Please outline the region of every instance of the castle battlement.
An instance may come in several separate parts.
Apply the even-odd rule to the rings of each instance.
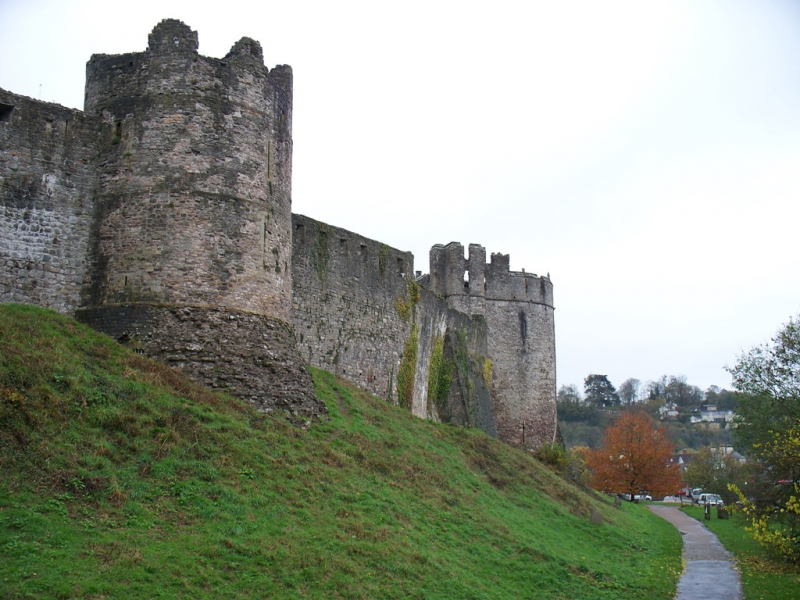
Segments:
[[[430,276],[414,276],[413,255],[380,242],[291,212],[292,142],[292,69],[287,66],[265,67],[260,43],[245,36],[221,59],[199,55],[199,35],[181,21],[166,19],[151,31],[145,51],[116,55],[94,54],[87,64],[85,111],[77,111],[0,91],[0,302],[30,302],[70,313],[139,352],[168,363],[201,382],[244,398],[265,411],[283,411],[302,421],[325,414],[326,406],[315,397],[306,364],[329,369],[421,417],[479,427],[509,443],[528,448],[553,441],[555,434],[555,346],[551,279],[509,269],[509,255],[493,254],[487,265],[484,246],[452,242],[430,250]]]
[[[553,287],[549,276],[541,276],[523,271],[509,271],[509,255],[494,253],[491,256],[491,261],[486,270],[486,299],[537,303],[553,308]]]
[[[485,303],[480,300],[530,302],[553,307],[552,283],[548,277],[541,277],[532,273],[509,271],[509,254],[491,253],[491,263],[486,264],[486,252],[483,246],[476,244],[470,244],[468,258],[464,258],[464,246],[456,241],[445,245],[434,245],[430,252],[430,272],[429,287],[434,293],[445,298],[465,311],[472,311],[472,314],[483,314]]]
[[[87,63],[87,81],[85,107],[86,112],[99,112],[107,108],[109,100],[126,98],[132,94],[168,94],[172,96],[180,94],[217,96],[229,102],[239,102],[245,105],[264,106],[272,100],[273,93],[283,98],[281,104],[287,105],[291,100],[291,68],[282,64],[270,70],[264,65],[263,52],[260,43],[245,36],[235,43],[225,57],[221,59],[201,55],[198,51],[198,34],[182,22],[167,18],[157,25],[149,35],[146,51],[118,55],[94,54]],[[263,95],[264,86],[272,86],[276,88]]]

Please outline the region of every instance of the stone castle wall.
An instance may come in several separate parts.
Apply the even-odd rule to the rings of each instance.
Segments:
[[[414,276],[413,255],[346,230],[291,213],[292,75],[290,67],[265,68],[259,43],[243,37],[222,60],[198,55],[198,34],[179,21],[165,20],[154,28],[145,51],[114,56],[94,55],[87,65],[86,113],[25,98],[0,90],[0,302],[32,302],[72,314],[141,352],[177,367],[207,385],[236,394],[265,411],[284,410],[300,421],[324,414],[325,406],[316,400],[305,363],[327,369],[424,418],[477,427],[512,444],[531,448],[555,439],[555,363],[552,288],[549,278],[508,271],[508,256],[494,255],[488,265],[484,248],[472,243],[467,258],[460,243],[432,247],[429,276]]]
[[[32,302],[68,313],[81,305],[81,293],[86,282],[87,254],[94,209],[95,172],[94,157],[95,120],[83,113],[0,90],[0,274],[0,302]]]
[[[301,215],[293,215],[294,230],[293,251],[293,294],[292,319],[301,355],[311,364],[350,380],[378,396],[405,406],[417,417],[478,427],[493,435],[497,434],[484,372],[488,344],[486,319],[451,308],[445,299],[420,285],[411,277],[414,256],[384,244]],[[436,399],[430,390],[431,376],[442,366],[437,360],[447,363],[447,377],[452,381],[445,397]],[[440,360],[434,357],[437,342],[442,354]]]
[[[488,351],[488,331],[486,319],[482,315],[470,314],[451,308],[446,300],[426,287],[422,287],[415,321],[418,331],[417,361],[415,370],[414,389],[411,407],[412,413],[421,418],[478,428],[495,437],[498,433],[487,378],[487,362],[491,364]],[[450,379],[449,391],[439,398],[435,388],[437,375]],[[438,365],[434,354],[437,343],[441,346],[441,361]]]
[[[325,414],[325,407],[316,400],[307,370],[299,365],[293,330],[288,323],[279,319],[249,312],[186,306],[156,306],[145,304],[129,304],[118,306],[77,310],[77,318],[95,329],[102,331],[138,352],[170,365],[208,387],[231,394],[248,401],[263,412],[287,412],[294,421],[300,423]]]
[[[294,230],[293,247],[293,287],[292,320],[301,355],[312,365],[330,371],[355,383],[374,394],[392,401],[398,399],[394,380],[410,330],[411,308],[405,320],[398,311],[397,301],[407,302],[409,279],[413,271],[413,256],[343,229],[331,226],[301,215],[293,215]]]

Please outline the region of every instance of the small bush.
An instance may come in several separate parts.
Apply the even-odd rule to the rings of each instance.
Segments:
[[[544,445],[537,449],[534,453],[535,458],[553,470],[559,473],[566,473],[569,467],[569,458],[565,450],[564,446],[558,443],[554,443]]]

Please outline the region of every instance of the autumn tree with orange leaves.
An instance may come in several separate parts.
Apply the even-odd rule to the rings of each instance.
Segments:
[[[625,412],[606,429],[602,447],[589,453],[587,464],[592,472],[591,484],[594,489],[609,492],[631,493],[631,497],[645,490],[655,496],[674,494],[681,488],[681,476],[678,464],[669,464],[670,457],[674,451],[674,444],[668,439],[665,431],[657,427],[653,420],[646,414],[637,412]]]

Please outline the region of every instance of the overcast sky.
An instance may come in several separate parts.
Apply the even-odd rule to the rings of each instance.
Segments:
[[[430,245],[458,241],[511,255],[511,269],[551,275],[555,295],[558,384],[578,384],[590,373],[607,374],[616,386],[631,376],[646,382],[664,374],[685,375],[691,384],[731,386],[724,365],[732,365],[740,353],[768,340],[800,307],[800,3],[790,0],[661,2],[405,0],[397,3],[352,0],[227,2],[0,0],[0,88],[82,109],[85,65],[91,54],[144,51],[151,28],[163,18],[180,18],[199,33],[200,53],[221,58],[240,37],[260,40],[268,67],[288,63],[294,70],[294,145],[293,210],[414,253],[416,269],[427,273]]]

